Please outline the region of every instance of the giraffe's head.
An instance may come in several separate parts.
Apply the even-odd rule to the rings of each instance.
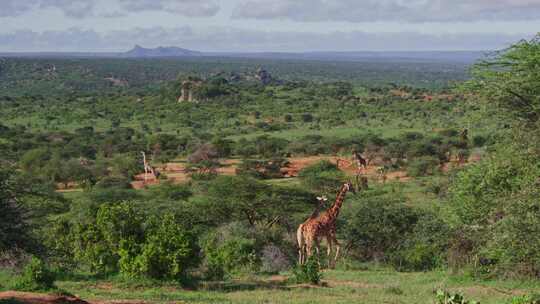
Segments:
[[[354,195],[356,192],[356,191],[351,181],[347,181],[349,182],[346,182],[343,186],[346,190],[352,192]]]
[[[321,196],[319,197],[318,195],[317,200],[320,202],[324,202],[328,201],[327,197],[325,196]]]

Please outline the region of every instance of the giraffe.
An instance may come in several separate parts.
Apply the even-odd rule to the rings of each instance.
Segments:
[[[141,153],[143,157],[143,163],[145,172],[145,176],[144,178],[145,182],[147,181],[147,177],[148,173],[151,173],[154,178],[157,178],[158,176],[157,171],[147,162],[146,155],[146,154],[143,150]]]
[[[357,170],[359,171],[362,169],[366,169],[368,165],[368,160],[362,157],[362,156],[357,150],[353,150],[353,159],[357,164]]]
[[[340,245],[336,237],[336,221],[338,216],[347,192],[350,191],[355,193],[352,183],[350,181],[343,184],[338,193],[335,201],[332,206],[323,212],[316,215],[314,214],[298,227],[297,234],[297,238],[299,250],[299,264],[303,264],[312,254],[313,247],[315,247],[317,254],[319,254],[320,241],[321,237],[326,237],[327,245],[327,254],[330,266],[334,267],[340,252]],[[335,244],[336,252],[333,261],[329,260],[331,259],[332,248]]]
[[[360,178],[360,177],[365,169],[366,171],[368,164],[368,160],[362,157],[362,156],[357,150],[353,150],[352,154],[353,154],[352,158],[356,163],[357,166],[356,171],[355,177],[357,186],[363,188],[367,188],[367,178],[365,177]]]
[[[302,259],[302,255],[305,250],[305,244],[302,231],[303,231],[304,224],[309,220],[312,219],[316,218],[320,213],[320,211],[328,200],[326,196],[319,197],[318,195],[317,200],[317,205],[315,209],[312,213],[310,217],[304,223],[300,224],[297,230],[297,239],[299,247],[299,264],[303,263]]]
[[[388,172],[388,168],[385,166],[380,166],[379,168],[378,166],[376,170],[379,180],[383,182],[381,183],[386,183],[386,182],[388,178],[387,174]]]

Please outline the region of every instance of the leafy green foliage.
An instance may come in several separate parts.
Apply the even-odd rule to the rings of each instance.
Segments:
[[[513,45],[504,51],[497,53],[492,58],[477,64],[473,70],[473,79],[469,84],[474,90],[483,96],[490,102],[495,103],[518,118],[534,123],[540,119],[540,76],[538,73],[538,67],[540,64],[540,59],[538,55],[540,51],[540,34],[529,40],[523,40]]]
[[[449,205],[461,221],[466,224],[477,224],[484,225],[496,218],[498,213],[503,211],[501,209],[508,201],[508,196],[530,187],[535,183],[540,172],[539,164],[535,156],[512,148],[501,149],[498,154],[484,160],[480,163],[470,166],[465,170],[459,173],[454,183],[450,188],[451,205]]]
[[[166,214],[162,216],[153,216],[146,219],[141,210],[132,203],[125,202],[114,204],[104,204],[100,206],[94,218],[86,219],[85,223],[59,221],[56,231],[64,230],[62,234],[68,234],[67,238],[60,239],[53,243],[53,247],[66,246],[73,249],[73,258],[79,265],[88,267],[93,271],[102,273],[119,271],[123,274],[132,277],[146,277],[160,279],[181,279],[189,269],[198,265],[199,260],[197,242],[191,230],[185,226],[172,214]]]
[[[506,302],[509,304],[536,304],[540,303],[540,295],[538,294],[535,294],[531,295],[526,295],[513,297],[510,301]]]
[[[204,250],[206,259],[206,270],[205,274],[207,278],[220,280],[226,277],[243,267],[253,267],[256,262],[255,244],[253,240],[240,237],[237,237],[222,241],[218,240],[215,235],[211,235],[207,240],[204,246]]]
[[[180,279],[186,275],[187,270],[197,265],[199,261],[198,256],[198,249],[195,239],[192,234],[176,222],[178,221],[172,215],[166,215],[162,218],[152,218],[145,234],[146,239],[143,244],[135,243],[133,239],[125,239],[120,242],[120,248],[118,253],[120,257],[119,263],[121,272],[127,275],[137,277],[148,277],[158,279]]]
[[[303,183],[307,188],[319,193],[332,194],[342,185],[345,180],[345,176],[343,172],[338,169],[336,165],[327,161],[322,161],[317,163],[302,170],[299,174],[299,176]]]
[[[320,269],[318,258],[311,256],[304,264],[298,265],[292,269],[292,278],[291,276],[292,281],[299,284],[304,283],[314,284],[317,285],[321,283],[322,277],[322,273]]]
[[[32,257],[27,265],[24,267],[23,272],[20,276],[16,278],[13,284],[13,288],[16,290],[25,291],[47,291],[56,288],[54,284],[55,279],[55,275],[46,265],[42,260],[36,257]]]
[[[30,228],[27,219],[27,212],[18,200],[20,194],[14,185],[14,177],[8,171],[0,170],[0,251],[17,248],[28,248],[31,242]]]
[[[437,304],[479,304],[480,302],[472,300],[465,300],[465,299],[462,294],[456,293],[450,293],[446,291],[442,290],[437,290],[436,295]]]
[[[382,259],[388,259],[391,253],[398,249],[405,239],[404,236],[412,232],[418,220],[418,216],[417,212],[403,203],[402,201],[392,198],[381,196],[368,196],[354,202],[351,202],[344,214],[346,218],[346,223],[342,234],[358,256],[364,259],[369,259],[373,258]]]

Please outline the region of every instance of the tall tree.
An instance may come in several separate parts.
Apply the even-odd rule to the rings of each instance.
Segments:
[[[510,113],[529,126],[538,123],[540,119],[540,33],[530,40],[523,40],[502,51],[495,53],[487,59],[475,65],[472,70],[473,78],[468,84],[470,88],[479,95],[486,98],[489,102],[493,102],[506,111]]]

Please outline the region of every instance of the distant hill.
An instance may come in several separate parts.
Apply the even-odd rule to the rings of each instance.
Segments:
[[[375,62],[379,61],[406,62],[448,62],[471,63],[484,58],[490,52],[484,51],[392,51],[368,51],[346,52],[333,52],[300,52],[296,53],[286,52],[263,52],[241,53],[233,53],[215,52],[205,53],[206,56],[221,56],[241,58],[279,59],[294,60],[336,61],[357,62]]]
[[[204,55],[200,52],[176,47],[159,47],[152,49],[148,48],[144,48],[138,45],[136,45],[133,49],[129,51],[122,54],[122,57],[137,58],[145,58],[168,57],[177,57],[200,56]]]
[[[451,63],[470,64],[482,59],[491,52],[487,51],[383,51],[331,52],[319,52],[315,51],[309,52],[202,52],[176,47],[167,47],[147,48],[137,45],[134,48],[126,52],[32,52],[0,53],[0,57],[54,58],[182,58],[205,57],[256,59],[273,60],[295,60],[347,62],[417,62],[422,63],[433,62],[438,63],[442,62]]]

